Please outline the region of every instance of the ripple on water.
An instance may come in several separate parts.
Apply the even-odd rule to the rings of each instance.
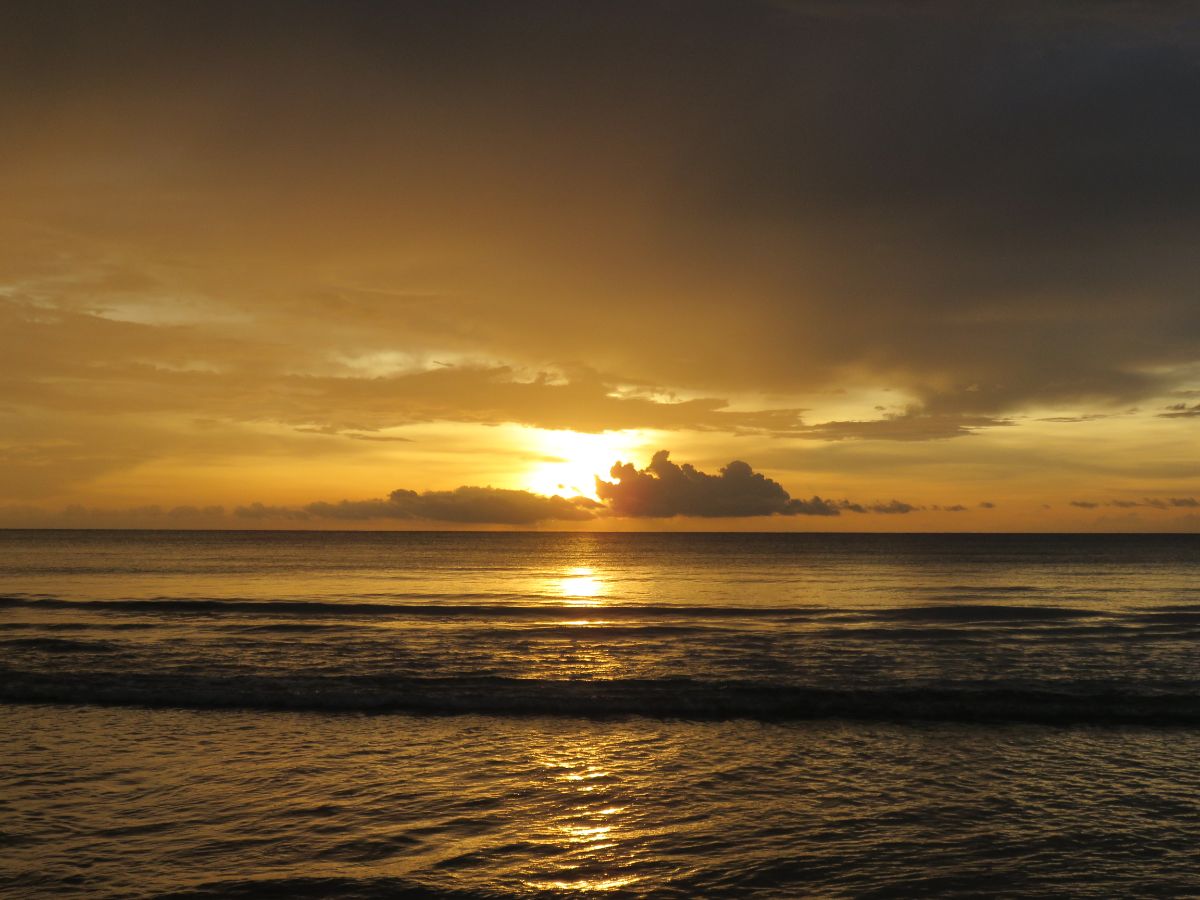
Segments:
[[[676,895],[810,892],[859,895],[986,891],[1045,894],[1065,887],[1115,896],[1152,884],[1170,893],[1200,891],[1200,863],[1192,851],[1200,835],[1200,773],[1193,764],[1200,738],[1192,731],[1018,726],[710,723],[622,720],[365,717],[25,706],[0,708],[0,790],[7,804],[0,886],[24,896],[51,898],[75,890],[126,897],[190,891],[197,896],[275,891],[286,896],[322,896],[333,890],[369,896],[431,890],[503,895],[536,892]]]

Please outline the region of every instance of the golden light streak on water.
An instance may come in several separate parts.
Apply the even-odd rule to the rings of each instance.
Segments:
[[[544,872],[524,882],[532,890],[583,894],[620,890],[638,882],[639,876],[621,873],[632,865],[637,837],[632,803],[613,803],[613,791],[626,788],[619,770],[620,746],[607,746],[605,741],[576,740],[548,745],[535,759],[551,783],[558,786],[559,809],[544,824],[542,839],[560,847],[564,860],[558,872]]]
[[[592,567],[581,566],[568,569],[566,573],[558,579],[558,589],[562,596],[572,605],[591,606],[600,604],[601,600],[608,592],[606,583]]]

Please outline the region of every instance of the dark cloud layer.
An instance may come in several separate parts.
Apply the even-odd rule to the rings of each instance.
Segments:
[[[1200,139],[1200,57],[1194,11],[1186,4],[1041,2],[828,4],[823,2],[529,2],[481,4],[41,2],[7,3],[0,17],[0,115],[8,128],[0,154],[11,227],[9,267],[33,266],[35,243],[79,260],[119,259],[124,271],[106,286],[135,299],[217,293],[239,306],[260,304],[260,328],[281,325],[283,342],[316,340],[297,313],[337,312],[330,340],[356,329],[380,345],[412,342],[533,363],[579,361],[641,381],[712,391],[809,389],[852,380],[906,389],[930,415],[991,417],[1034,403],[1118,404],[1169,387],[1196,358],[1200,318],[1193,296],[1200,189],[1193,170]]]
[[[612,515],[639,518],[663,518],[686,516],[710,518],[782,515],[837,516],[843,511],[895,513],[911,512],[916,507],[899,501],[868,506],[814,496],[808,500],[792,498],[780,484],[753,470],[746,462],[734,460],[713,476],[687,463],[679,465],[669,460],[669,451],[662,450],[655,453],[647,468],[639,470],[633,464],[617,462],[611,469],[612,482],[597,478],[597,493]]]
[[[233,520],[256,525],[311,523],[353,523],[397,521],[481,525],[531,526],[549,522],[583,522],[600,517],[635,518],[738,518],[772,516],[840,516],[843,512],[892,515],[922,511],[963,512],[968,508],[961,504],[924,507],[894,499],[869,503],[827,499],[815,495],[808,499],[794,498],[778,483],[739,460],[732,461],[713,476],[687,463],[680,465],[670,461],[668,450],[660,450],[644,469],[618,461],[611,467],[612,482],[596,478],[598,501],[585,497],[546,496],[528,491],[472,486],[437,491],[394,490],[386,498],[313,502],[300,507],[272,505],[256,502],[234,508]],[[105,510],[73,506],[56,513],[31,507],[0,507],[0,525],[15,517],[43,527],[225,527],[229,521],[223,506],[165,508],[158,506]],[[1200,506],[1193,498],[1174,498],[1168,501],[1146,500],[1139,504],[1159,508]],[[1077,500],[1074,505],[1098,506]]]
[[[611,469],[612,483],[596,478],[599,502],[583,497],[544,496],[527,491],[465,486],[452,491],[394,490],[387,498],[313,502],[301,508],[269,506],[257,502],[234,510],[238,518],[251,521],[336,520],[348,522],[378,520],[422,521],[467,524],[533,525],[542,522],[584,521],[598,517],[661,518],[675,517],[730,518],[773,516],[838,516],[844,512],[902,514],[923,509],[898,500],[863,504],[814,496],[808,499],[794,498],[778,483],[756,472],[745,462],[733,461],[712,476],[689,464],[677,465],[669,459],[669,450],[656,453],[645,470],[619,461]],[[956,504],[934,510],[958,511],[966,508]]]

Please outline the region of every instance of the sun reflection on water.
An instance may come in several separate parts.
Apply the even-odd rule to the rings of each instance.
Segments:
[[[557,579],[558,592],[567,600],[570,605],[589,606],[600,605],[607,592],[607,585],[592,567],[581,566],[568,569],[565,574]]]
[[[639,876],[627,872],[635,857],[634,817],[631,804],[622,801],[628,800],[628,787],[617,766],[608,764],[605,758],[620,751],[601,742],[568,739],[563,743],[548,744],[535,758],[556,798],[556,809],[541,825],[541,839],[560,848],[560,862],[554,871],[540,872],[526,880],[526,886],[534,890],[585,894],[621,890],[638,881]]]

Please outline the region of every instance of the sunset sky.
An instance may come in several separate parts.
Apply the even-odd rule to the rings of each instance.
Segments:
[[[1200,531],[1200,18],[1193,4],[1118,2],[1010,3],[668,2],[605,3],[37,2],[0,6],[0,526],[673,529],[972,531]]]

